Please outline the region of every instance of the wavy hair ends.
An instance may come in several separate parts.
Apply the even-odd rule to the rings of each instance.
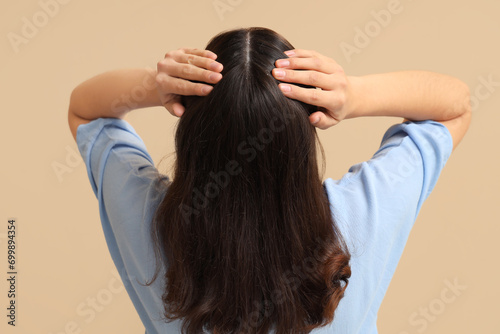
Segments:
[[[286,58],[285,51],[294,47],[281,36],[267,28],[248,28],[228,31],[215,36],[207,46],[224,66],[223,77],[207,97],[183,97],[186,109],[178,124],[175,136],[176,156],[173,179],[154,217],[152,232],[158,268],[150,284],[161,274],[165,291],[162,297],[165,321],[182,320],[182,333],[267,333],[273,328],[276,334],[305,333],[330,323],[347,286],[350,275],[349,253],[331,214],[329,202],[318,171],[316,129],[309,123],[308,115],[317,108],[285,97],[271,73],[277,59]]]

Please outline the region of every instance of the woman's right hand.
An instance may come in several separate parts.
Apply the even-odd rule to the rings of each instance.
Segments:
[[[216,61],[217,56],[212,51],[204,50],[183,48],[175,51],[168,52],[163,60],[158,62],[156,80],[161,101],[163,105],[171,114],[179,117],[183,114],[185,109],[180,100],[180,95],[192,95],[207,96],[214,87],[201,83],[190,82],[193,81],[204,82],[210,84],[216,84],[222,77],[221,72],[224,66]]]
[[[278,80],[289,83],[296,83],[316,87],[320,89],[308,88],[304,88],[294,85],[280,83],[280,88],[285,96],[301,101],[305,103],[317,106],[319,111],[315,112],[309,116],[310,122],[315,126],[322,129],[326,129],[337,124],[347,116],[350,108],[351,100],[351,91],[349,81],[343,70],[343,68],[332,59],[325,56],[315,51],[309,50],[296,49],[284,52],[290,58],[280,59],[275,62],[276,67],[273,71],[273,76]]]

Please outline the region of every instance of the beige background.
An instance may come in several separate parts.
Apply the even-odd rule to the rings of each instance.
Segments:
[[[167,51],[185,46],[203,47],[211,36],[223,30],[244,26],[265,26],[280,32],[297,47],[315,49],[334,58],[352,75],[411,69],[431,70],[456,76],[469,84],[474,98],[474,117],[469,133],[449,161],[436,188],[423,207],[379,313],[379,332],[392,334],[435,333],[500,333],[499,242],[499,160],[500,84],[485,86],[484,80],[500,82],[499,58],[500,3],[493,0],[458,1],[402,0],[386,25],[378,30],[372,13],[391,7],[389,0],[355,1],[307,1],[221,0],[189,1],[75,0],[54,6],[55,0],[2,2],[0,25],[2,116],[0,133],[2,142],[0,217],[1,316],[0,333],[143,333],[143,327],[114,271],[100,225],[97,203],[88,181],[86,171],[67,126],[67,107],[71,91],[80,82],[103,71],[124,67],[155,66]],[[369,159],[376,149],[385,130],[400,119],[379,118],[350,120],[320,134],[327,156],[326,177],[340,178],[350,165]],[[160,108],[132,112],[127,118],[142,137],[156,163],[173,149],[172,141],[175,119]],[[18,220],[18,315],[15,330],[6,325],[6,228],[10,216]],[[26,20],[39,24],[37,30],[24,29],[24,43],[14,46],[8,39],[15,35],[22,36]],[[356,28],[371,29],[368,41],[355,40]],[[358,47],[358,52],[347,58],[340,48],[347,44]],[[445,290],[454,281],[465,288],[455,293]],[[44,3],[53,4],[45,8],[51,15],[43,14]]]

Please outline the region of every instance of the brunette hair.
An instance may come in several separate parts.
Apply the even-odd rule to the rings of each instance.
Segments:
[[[277,59],[287,57],[283,52],[294,48],[290,43],[274,31],[264,28],[248,28],[224,32],[211,39],[206,48],[218,55],[217,61],[224,65],[223,77],[207,97],[188,96],[183,98],[186,109],[179,121],[175,136],[176,157],[173,180],[155,214],[152,232],[158,268],[151,282],[157,278],[162,267],[164,316],[166,321],[183,320],[182,333],[267,333],[273,328],[277,334],[305,333],[330,323],[347,286],[350,275],[350,254],[332,217],[330,206],[319,172],[317,153],[319,144],[315,128],[309,123],[308,115],[318,108],[284,97],[271,73]]]

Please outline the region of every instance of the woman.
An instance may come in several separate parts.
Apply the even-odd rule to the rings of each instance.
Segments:
[[[104,73],[81,84],[72,93],[69,111],[69,124],[88,169],[89,178],[99,202],[102,224],[111,255],[148,333],[310,333],[376,333],[377,313],[422,203],[433,188],[446,161],[467,130],[470,120],[469,92],[467,86],[457,79],[436,73],[413,71],[355,77],[347,76],[335,61],[314,51],[296,49],[281,36],[265,28],[248,28],[222,33],[212,39],[205,50],[183,49],[168,53],[158,64],[158,70],[121,70]],[[392,116],[405,118],[404,122],[388,128],[379,149],[369,161],[353,166],[341,180],[322,180],[318,169],[316,128],[326,129],[343,120],[363,116]],[[172,181],[157,171],[142,141],[131,126],[122,119],[130,110],[161,105],[180,118],[175,137],[177,157]]]

